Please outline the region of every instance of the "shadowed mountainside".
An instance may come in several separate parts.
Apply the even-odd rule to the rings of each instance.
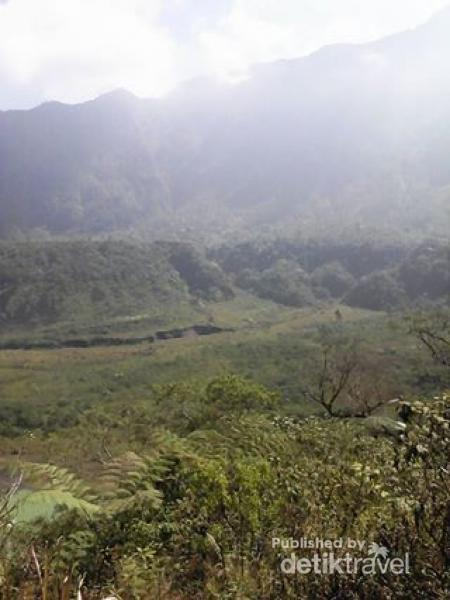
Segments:
[[[333,222],[343,220],[364,223],[389,222],[422,229],[442,226],[442,212],[448,202],[450,179],[450,110],[447,100],[450,88],[447,66],[450,58],[450,10],[444,11],[420,28],[365,45],[339,45],[327,47],[305,58],[256,66],[246,80],[232,87],[208,81],[194,81],[161,100],[142,100],[120,90],[81,105],[45,104],[33,110],[0,112],[0,235],[11,236],[15,232],[42,228],[52,232],[100,232],[141,227],[155,230],[163,224],[175,227],[233,224],[269,224],[294,217],[305,218],[312,213]]]

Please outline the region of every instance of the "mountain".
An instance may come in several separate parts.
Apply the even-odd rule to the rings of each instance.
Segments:
[[[221,85],[212,81],[193,81],[161,100],[142,100],[121,89],[80,105],[49,103],[28,111],[0,112],[0,236],[7,237],[21,231],[44,229],[52,233],[94,233],[137,228],[160,231],[162,227],[214,226],[227,227],[271,224],[287,220],[315,218],[366,223],[398,222],[402,226],[431,229],[440,224],[450,193],[450,74],[450,7],[421,27],[368,44],[328,46],[305,58],[255,66],[246,80],[236,85]]]

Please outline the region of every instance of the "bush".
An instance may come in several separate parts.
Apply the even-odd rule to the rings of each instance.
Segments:
[[[404,291],[388,272],[376,272],[361,279],[350,291],[344,298],[343,302],[349,306],[375,310],[389,310],[404,305],[407,299]]]
[[[258,272],[248,269],[243,271],[237,279],[237,285],[254,293],[262,298],[268,299],[286,305],[300,307],[311,305],[315,303],[315,297],[311,288],[309,275],[305,272],[299,264],[293,261],[282,259],[275,262],[273,266],[260,272]]]
[[[345,294],[354,284],[354,278],[337,260],[326,264],[314,270],[311,277],[314,284],[321,288],[325,288],[333,298],[338,298]]]

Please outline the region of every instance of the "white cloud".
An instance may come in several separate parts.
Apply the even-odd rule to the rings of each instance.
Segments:
[[[156,24],[160,8],[160,0],[81,0],[77,2],[64,0],[13,0],[0,9],[0,82],[2,77],[19,88],[34,87],[42,99],[55,98],[66,101],[78,101],[118,86],[127,87],[141,95],[155,95],[163,93],[174,84],[175,44],[167,32]]]
[[[271,60],[275,57],[290,56],[296,50],[296,27],[290,23],[280,24],[274,20],[265,18],[256,12],[249,11],[244,2],[236,2],[232,11],[220,24],[218,28],[200,33],[199,38],[208,67],[213,72],[220,75],[232,74],[244,70],[252,63]]]
[[[431,17],[433,13],[447,5],[449,0],[378,0],[374,2],[362,2],[358,0],[287,0],[236,0],[232,11],[216,28],[203,32],[199,40],[211,71],[222,73],[245,69],[252,63],[302,56],[328,44],[344,42],[357,43],[371,40],[416,26]]]

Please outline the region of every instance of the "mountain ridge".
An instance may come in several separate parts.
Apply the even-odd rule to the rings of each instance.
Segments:
[[[450,36],[444,35],[450,8],[418,28],[366,44],[328,46],[306,57],[256,66],[245,80],[231,86],[210,82],[192,83],[161,99],[142,99],[125,90],[114,90],[82,104],[46,103],[28,111],[0,111],[0,238],[41,229],[54,233],[99,233],[137,229],[204,227],[260,226],[295,219],[303,221],[338,218],[343,211],[356,223],[381,223],[387,210],[395,222],[421,222],[430,202],[445,205],[440,199],[450,182],[450,129],[441,125],[450,121],[450,109],[444,99],[450,91],[450,78],[445,67],[450,60]]]

